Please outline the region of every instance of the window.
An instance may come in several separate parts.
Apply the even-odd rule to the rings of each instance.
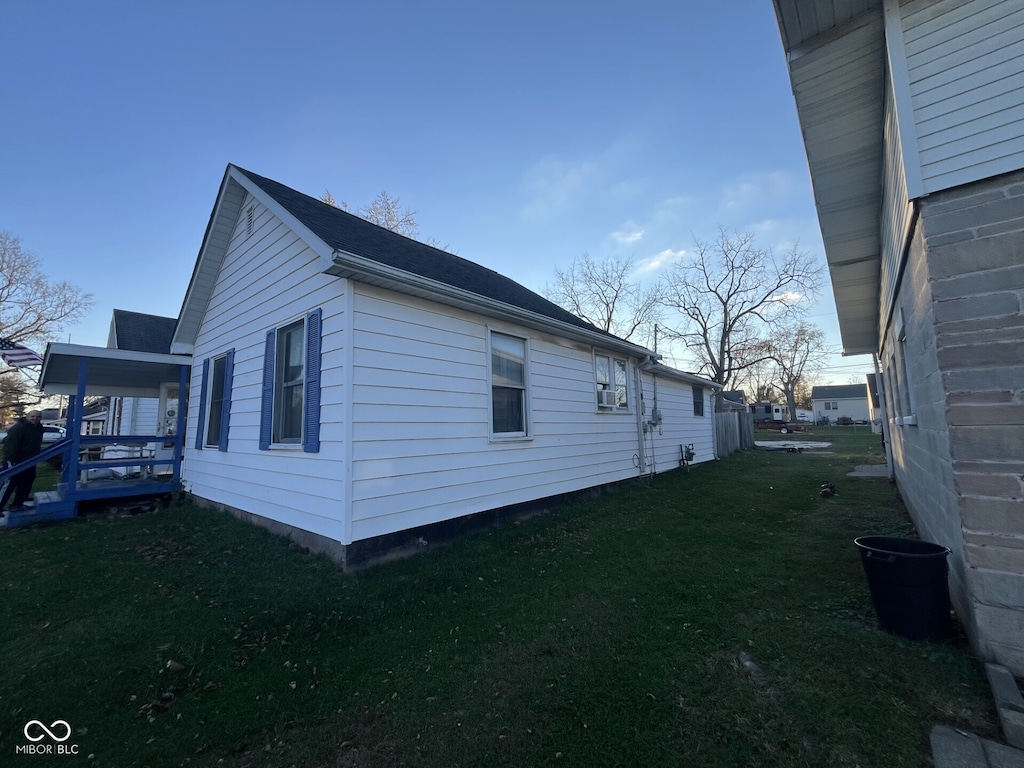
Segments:
[[[213,448],[222,451],[227,451],[232,387],[234,349],[229,349],[225,354],[212,358],[206,358],[203,362],[197,431],[195,445],[196,449]]]
[[[704,414],[704,388],[698,385],[691,385],[693,404],[693,415],[702,417]]]
[[[490,359],[492,435],[504,437],[526,437],[528,433],[527,392],[527,347],[526,340],[492,332],[490,336]]]
[[[300,319],[266,333],[260,432],[260,450],[267,450],[273,445],[301,445],[305,452],[319,452],[320,402],[321,310],[317,309]]]
[[[838,401],[825,401],[824,406],[824,410],[838,410]]]
[[[222,428],[221,420],[225,396],[224,385],[226,357],[222,356],[211,360],[212,373],[209,390],[207,430],[205,445],[211,447],[219,447]]]
[[[275,365],[273,436],[273,443],[299,443],[302,437],[304,384],[305,380],[305,364],[304,321],[300,321],[277,330],[276,347],[277,351]]]
[[[599,409],[628,409],[629,405],[627,381],[627,364],[625,359],[616,358],[602,354],[595,354],[595,370],[597,405]]]

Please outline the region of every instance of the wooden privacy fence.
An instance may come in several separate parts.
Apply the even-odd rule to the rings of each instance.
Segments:
[[[738,411],[715,412],[715,431],[716,457],[723,457],[738,451],[752,448],[754,444],[754,414]]]

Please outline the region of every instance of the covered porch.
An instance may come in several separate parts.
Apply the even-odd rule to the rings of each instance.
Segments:
[[[72,518],[77,514],[79,502],[169,494],[180,485],[188,379],[191,367],[191,356],[147,353],[70,344],[52,343],[47,346],[38,386],[45,394],[68,396],[66,439],[46,448],[32,460],[35,465],[61,456],[61,476],[56,490],[34,493],[34,506],[29,511],[8,513],[8,526]],[[89,396],[109,396],[155,398],[160,401],[160,421],[149,434],[82,435],[83,401]],[[0,483],[24,468],[24,464],[10,470],[0,470]]]

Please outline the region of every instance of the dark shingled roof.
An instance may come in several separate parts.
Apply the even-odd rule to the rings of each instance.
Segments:
[[[403,236],[269,179],[240,168],[238,169],[334,250],[341,250],[397,269],[590,331],[614,337],[503,275],[468,260]]]
[[[168,354],[170,350],[171,340],[175,329],[176,319],[123,310],[113,309],[113,320],[117,349],[147,353]]]
[[[848,385],[831,385],[817,386],[813,387],[811,396],[813,400],[828,399],[851,399],[868,398],[867,384],[850,384]]]

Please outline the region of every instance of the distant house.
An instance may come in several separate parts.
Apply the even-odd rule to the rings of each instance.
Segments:
[[[826,419],[833,424],[839,419],[849,419],[855,422],[868,422],[871,418],[868,396],[868,389],[866,384],[814,386],[811,393],[813,418],[816,422]]]
[[[719,406],[720,410],[739,411],[747,412],[745,392],[742,390],[735,390],[733,391],[723,391],[720,397]]]
[[[162,398],[118,397],[111,398],[105,434],[116,435],[160,435],[173,434],[174,415],[167,416],[168,408],[160,406],[162,401],[166,404],[169,395],[172,405],[177,399],[176,385],[168,384]],[[177,319],[118,309],[113,309],[107,344],[108,348],[137,352],[163,354],[168,354]]]
[[[978,654],[1024,676],[1024,487],[1021,480],[1024,451],[1024,305],[1024,66],[1024,5],[1018,0],[935,0],[931,2],[868,0],[826,3],[815,0],[774,0],[808,160],[845,353],[875,355],[882,372],[885,435],[895,478],[921,536],[950,548],[950,587],[955,608]]]
[[[291,536],[311,548],[349,563],[396,535],[432,535],[425,526],[678,467],[685,445],[694,448],[693,464],[714,460],[713,382],[660,364],[651,351],[603,332],[502,275],[467,260],[401,236],[254,173],[228,165],[170,345],[170,352],[193,356],[183,481],[192,496]]]

